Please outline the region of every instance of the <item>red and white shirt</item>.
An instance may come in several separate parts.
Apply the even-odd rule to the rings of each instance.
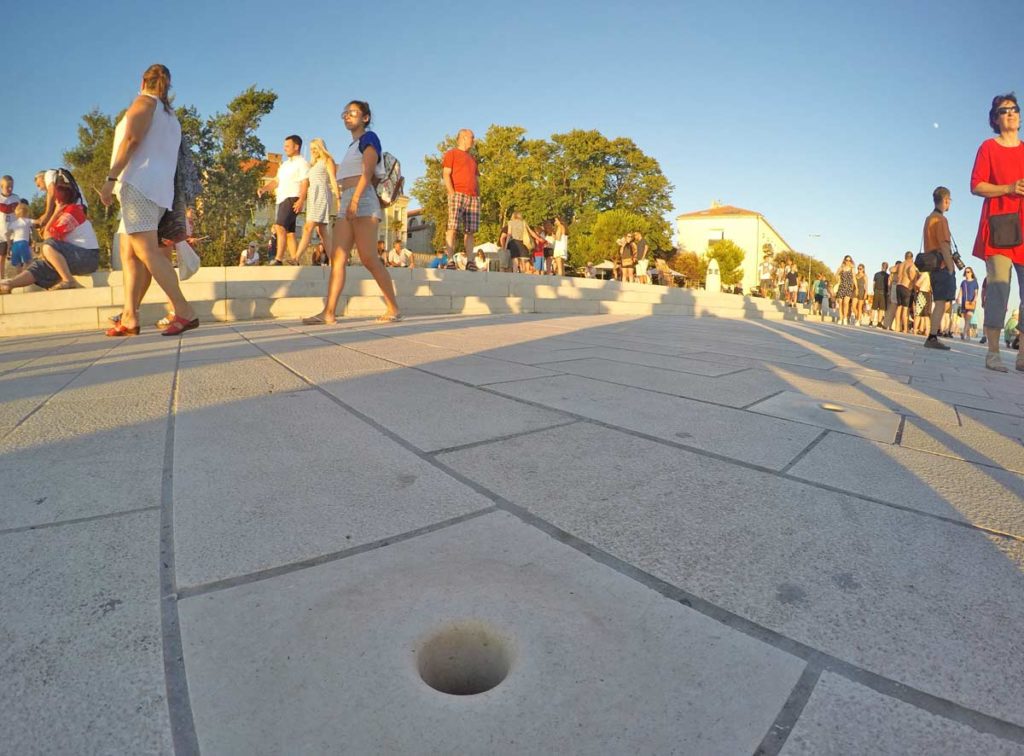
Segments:
[[[0,195],[0,241],[6,240],[9,234],[8,225],[15,220],[14,212],[20,201],[20,197],[13,193],[9,195]]]
[[[85,213],[84,208],[78,204],[58,206],[56,211],[46,230],[50,238],[66,242],[85,249],[99,249],[98,241],[93,228]]]

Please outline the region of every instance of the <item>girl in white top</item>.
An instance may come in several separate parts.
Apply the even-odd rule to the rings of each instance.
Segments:
[[[334,246],[327,297],[324,309],[316,315],[302,319],[305,325],[315,325],[335,323],[338,303],[344,286],[349,254],[354,244],[364,267],[373,275],[386,302],[386,312],[376,320],[381,323],[399,321],[401,317],[391,277],[376,251],[377,225],[381,217],[381,210],[374,185],[382,172],[382,153],[379,139],[375,133],[367,130],[372,118],[369,104],[362,101],[350,101],[342,113],[343,121],[353,140],[338,168],[338,180],[342,188],[341,211],[333,231]]]
[[[567,249],[568,239],[566,227],[562,219],[555,217],[555,224],[553,258],[554,270],[554,274],[560,276],[564,276],[564,268],[567,257]]]
[[[155,63],[144,72],[140,92],[116,127],[115,141],[109,173],[100,193],[103,204],[109,207],[117,187],[122,207],[122,225],[119,246],[123,267],[125,299],[120,321],[106,333],[110,336],[126,336],[139,334],[138,305],[153,278],[168,297],[175,313],[162,335],[174,336],[200,325],[194,310],[184,297],[169,256],[160,249],[157,237],[157,225],[164,210],[173,204],[174,178],[182,130],[167,98],[172,77],[165,66]]]

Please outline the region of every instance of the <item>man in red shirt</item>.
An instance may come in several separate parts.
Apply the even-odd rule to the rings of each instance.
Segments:
[[[467,259],[473,256],[474,236],[479,227],[479,211],[478,172],[476,160],[468,153],[474,143],[474,133],[468,129],[461,129],[457,136],[456,147],[445,153],[442,164],[444,180],[448,197],[448,221],[446,235],[446,245],[448,258],[453,256],[456,233],[461,229],[464,233],[464,242]]]

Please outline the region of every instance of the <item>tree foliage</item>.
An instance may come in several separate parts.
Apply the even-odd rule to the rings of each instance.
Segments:
[[[807,277],[810,270],[810,280],[816,280],[820,274],[825,274],[828,281],[835,282],[836,278],[834,270],[830,269],[825,263],[818,259],[805,254],[793,251],[788,251],[777,257],[781,260],[786,260],[796,263],[800,275]]]
[[[709,243],[708,251],[706,256],[707,260],[714,259],[718,260],[722,284],[731,286],[741,282],[743,275],[743,263],[745,256],[744,250],[731,240],[723,239]]]
[[[497,241],[501,227],[516,209],[533,226],[560,216],[569,229],[571,263],[577,265],[609,255],[605,240],[592,240],[598,218],[609,211],[631,212],[635,225],[628,230],[642,230],[653,248],[667,247],[670,230],[664,216],[672,206],[669,197],[672,188],[655,159],[645,154],[630,138],[609,139],[596,130],[574,130],[545,139],[528,139],[525,128],[493,124],[472,149],[480,170],[481,226],[477,241]],[[448,137],[438,145],[438,153],[425,156],[425,175],[416,181],[411,193],[421,203],[425,216],[436,224],[435,247],[443,244],[447,217],[447,201],[440,162],[444,153],[454,145],[454,137]],[[621,216],[611,216],[602,223],[601,229],[610,229],[622,220]]]
[[[116,208],[104,208],[99,199],[98,189],[104,184],[109,168],[114,138],[115,118],[94,109],[83,116],[77,130],[78,144],[63,154],[64,163],[74,174],[89,207],[89,218],[95,230],[100,247],[100,265],[108,265],[112,240],[119,221]]]

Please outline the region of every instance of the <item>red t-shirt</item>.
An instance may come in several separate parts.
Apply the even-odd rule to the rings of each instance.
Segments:
[[[983,182],[999,185],[1011,184],[1024,177],[1024,143],[1012,148],[1002,146],[992,138],[983,142],[978,151],[971,177],[971,184],[972,191],[978,183]],[[1024,264],[1024,244],[1011,248],[996,248],[988,245],[989,233],[988,218],[993,215],[1016,212],[1020,218],[1024,228],[1024,198],[1017,195],[1006,195],[998,197],[985,198],[983,205],[979,227],[973,251],[974,256],[984,259],[993,255],[1004,255],[1011,258],[1015,263]]]
[[[442,168],[450,168],[454,188],[457,193],[473,196],[478,196],[477,167],[476,161],[468,152],[454,148],[445,153],[442,164]]]

